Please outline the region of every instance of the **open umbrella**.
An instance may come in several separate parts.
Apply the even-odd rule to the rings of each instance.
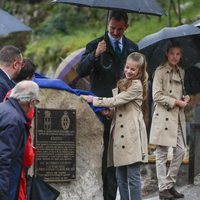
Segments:
[[[6,35],[10,33],[16,32],[27,31],[31,31],[32,29],[26,25],[24,24],[19,20],[15,17],[11,15],[7,12],[1,9],[0,10],[0,35]]]
[[[165,13],[164,10],[160,7],[156,1],[157,0],[124,0],[126,1],[120,0],[54,0],[51,2],[58,3],[63,3],[75,5],[80,6],[92,7],[97,8],[101,8],[110,10],[114,9],[118,9],[123,10],[127,12],[132,12],[146,14],[161,16],[166,14]]]
[[[185,75],[185,85],[186,93],[190,95],[194,95],[195,94],[200,93],[200,62],[195,64],[194,65],[187,69],[186,68]]]
[[[182,62],[181,64],[183,68],[186,68],[198,62],[200,62],[200,29],[192,25],[190,25],[184,24],[186,25],[182,25],[175,27],[166,27],[155,33],[149,35],[140,40],[138,44],[139,48],[140,51],[145,54],[146,58],[147,58],[148,66],[147,70],[150,75],[154,72],[155,68],[159,66],[164,59],[168,44],[172,41],[170,40],[175,40],[179,42],[183,49]]]
[[[128,12],[132,12],[142,14],[147,14],[160,16],[165,14],[164,10],[160,7],[156,1],[157,0],[128,0],[124,1],[120,0],[54,0],[51,2],[56,3],[62,3],[75,5],[79,6],[83,6],[90,7],[106,9],[108,10],[107,15],[106,21],[105,32],[106,34],[106,32],[108,21],[109,10],[119,9]],[[111,65],[112,60],[111,60],[109,55],[105,52],[101,57],[101,62],[102,66],[106,69],[109,69]]]
[[[191,24],[197,27],[200,27],[200,19],[196,21]]]

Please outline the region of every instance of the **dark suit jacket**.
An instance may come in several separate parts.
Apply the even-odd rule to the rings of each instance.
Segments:
[[[0,69],[0,102],[3,102],[4,98],[8,91],[14,87],[15,86],[14,82],[10,80],[6,74]]]
[[[80,64],[77,69],[77,72],[80,78],[81,77],[90,76],[91,91],[98,96],[105,97],[111,97],[112,95],[112,89],[116,87],[116,82],[120,79],[122,75],[125,62],[128,55],[133,52],[138,51],[138,46],[133,42],[129,39],[124,36],[122,40],[123,44],[123,51],[121,57],[117,57],[110,42],[107,33],[106,35],[96,39],[87,44],[85,52],[82,56],[80,63]],[[104,36],[107,44],[107,49],[106,54],[107,58],[111,64],[111,67],[108,69],[103,68],[100,61],[100,58],[95,58],[94,54],[97,47],[98,43],[104,39]]]

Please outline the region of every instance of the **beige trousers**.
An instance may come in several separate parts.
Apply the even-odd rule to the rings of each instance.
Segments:
[[[157,146],[156,149],[156,167],[158,182],[159,191],[163,191],[163,190],[172,188],[174,185],[176,181],[179,169],[181,164],[184,157],[185,150],[185,146],[183,136],[182,130],[180,124],[179,122],[178,127],[177,142],[177,146],[175,147],[173,147],[173,156],[169,166],[168,171],[167,170],[167,165],[166,167],[168,150],[169,147],[163,146]]]

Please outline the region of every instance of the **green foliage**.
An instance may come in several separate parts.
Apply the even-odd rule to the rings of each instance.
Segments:
[[[51,35],[57,34],[57,33],[70,35],[71,34],[76,31],[83,28],[84,26],[89,28],[89,27],[93,26],[97,27],[100,24],[98,18],[100,19],[101,15],[102,15],[100,11],[95,9],[82,8],[75,6],[70,6],[58,4],[54,5],[53,4],[49,7],[49,11],[48,14],[49,14],[42,23],[41,22],[35,32],[36,35],[44,36],[45,37]]]

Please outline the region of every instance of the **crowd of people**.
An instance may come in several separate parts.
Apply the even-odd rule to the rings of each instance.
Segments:
[[[147,111],[146,104],[148,85],[148,75],[146,69],[148,64],[144,55],[139,52],[137,44],[127,38],[124,34],[128,27],[128,17],[126,13],[121,11],[111,11],[108,21],[108,29],[105,35],[88,43],[77,70],[79,78],[84,77],[89,75],[91,90],[96,96],[86,95],[82,95],[83,98],[94,106],[105,107],[106,109],[100,113],[103,115],[104,132],[103,136],[104,148],[102,159],[102,168],[103,194],[104,200],[116,200],[117,188],[119,188],[121,200],[142,200],[140,167],[142,163],[148,162],[148,142],[144,117]],[[4,46],[0,51],[0,171],[0,200],[26,200],[26,171],[33,163],[35,153],[35,149],[32,145],[30,131],[31,121],[34,115],[34,107],[39,101],[39,87],[32,79],[37,66],[29,59],[24,58],[20,50],[13,46]],[[186,144],[186,130],[184,110],[190,100],[190,96],[186,95],[183,86],[184,72],[179,64],[181,60],[182,52],[180,44],[172,42],[166,52],[166,60],[157,67],[153,77],[153,81],[152,94],[154,102],[152,112],[152,118],[149,143],[156,145],[156,168],[158,180],[159,195],[160,199],[171,199],[182,198],[185,196],[175,189],[175,185],[179,169],[184,156],[184,151]],[[168,169],[166,166],[167,162],[167,153],[169,147],[173,147],[173,157]]]
[[[36,69],[36,65],[28,58],[23,58],[21,51],[14,46],[4,46],[0,52],[0,95],[1,99],[0,108],[0,200],[26,200],[26,178],[27,170],[33,163],[36,149],[32,145],[31,135],[29,131],[31,126],[31,121],[34,115],[34,107],[39,101],[39,87],[35,82],[31,81]]]
[[[108,32],[103,36],[94,40],[87,44],[85,53],[83,54],[77,70],[79,77],[90,76],[90,83],[91,91],[98,97],[82,95],[84,99],[95,106],[103,106],[109,108],[101,114],[105,116],[103,123],[104,125],[104,149],[102,163],[102,170],[103,190],[104,200],[116,200],[117,186],[119,189],[121,200],[142,200],[141,192],[140,165],[148,160],[147,147],[147,137],[144,119],[147,111],[146,104],[148,79],[145,56],[138,52],[138,47],[134,42],[125,37],[124,33],[128,27],[128,18],[126,13],[117,11],[112,11],[108,20]],[[153,76],[153,86],[152,93],[154,104],[152,112],[152,119],[150,131],[150,144],[156,145],[156,168],[158,180],[159,194],[160,199],[165,199],[184,198],[183,194],[178,192],[175,187],[178,171],[184,156],[184,151],[186,143],[186,132],[184,108],[189,103],[190,97],[185,94],[183,82],[184,78],[184,72],[180,65],[182,50],[179,44],[172,42],[168,48],[165,63],[160,63]],[[168,147],[173,147],[173,157],[169,169],[166,168]],[[103,61],[106,57],[107,62]]]

